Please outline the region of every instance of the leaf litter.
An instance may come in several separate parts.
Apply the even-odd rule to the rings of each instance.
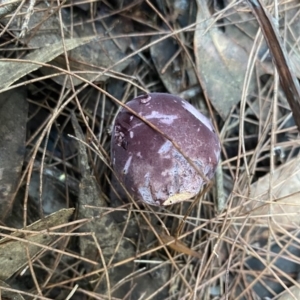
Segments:
[[[215,22],[210,14],[207,1],[203,0],[197,0],[198,8],[197,23],[195,31],[194,41],[195,55],[198,73],[201,81],[201,85],[208,97],[219,114],[225,120],[229,114],[232,107],[239,103],[241,96],[249,55],[244,48],[231,39],[223,32],[215,26]],[[255,77],[250,81],[249,90],[249,94],[255,91]]]
[[[8,196],[12,214],[0,223],[0,249],[5,257],[22,247],[20,263],[0,261],[1,269],[10,270],[1,279],[28,298],[43,297],[50,299],[86,298],[125,299],[207,299],[212,297],[234,299],[252,299],[290,296],[295,299],[299,268],[298,173],[298,133],[283,89],[278,83],[269,51],[258,32],[259,26],[246,2],[226,1],[195,1],[189,6],[188,1],[161,2],[116,0],[111,2],[75,3],[59,6],[37,1],[29,21],[27,35],[19,38],[20,24],[29,4],[25,3],[14,16],[13,10],[0,20],[3,31],[1,37],[1,96],[6,98],[9,92],[15,92],[28,102],[28,120],[26,125],[26,108],[16,124],[15,144],[0,142],[5,154],[16,159],[7,159],[8,168],[16,171],[8,182],[12,187]],[[193,209],[189,209],[190,202],[162,209],[135,205],[111,174],[109,156],[109,131],[118,109],[117,99],[123,103],[146,91],[171,92],[185,96],[198,108],[208,113],[217,127],[223,146],[222,169],[223,185],[215,184],[197,199]],[[297,0],[278,4],[279,31],[297,78],[298,36],[297,23],[298,17]],[[219,193],[227,199],[225,209],[217,212]],[[62,217],[60,207],[76,207],[76,212]],[[264,7],[274,14],[274,1],[263,1]],[[46,221],[52,213],[60,218],[51,225]],[[26,225],[38,220],[42,226],[34,230]],[[16,86],[20,86],[27,91],[23,96]],[[22,108],[12,103],[13,112]],[[1,129],[10,124],[6,121],[0,123]],[[155,39],[165,37],[163,41],[155,44]],[[21,284],[26,278],[29,283],[27,287]],[[2,294],[11,288],[0,288]],[[248,75],[249,85],[243,86]],[[8,202],[0,199],[2,207]],[[48,70],[43,67],[47,62]]]

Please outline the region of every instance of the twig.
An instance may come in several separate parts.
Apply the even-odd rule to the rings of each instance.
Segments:
[[[34,11],[34,6],[36,2],[36,0],[30,0],[29,3],[29,5],[25,15],[25,18],[22,26],[21,31],[19,35],[20,38],[24,37],[28,30],[28,26],[30,19],[30,18]]]

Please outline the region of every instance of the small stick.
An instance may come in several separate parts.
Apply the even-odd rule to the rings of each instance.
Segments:
[[[30,0],[29,3],[28,9],[27,9],[24,21],[22,26],[21,31],[19,35],[20,38],[24,37],[28,30],[28,26],[30,19],[30,18],[34,11],[34,6],[36,2],[36,0]]]

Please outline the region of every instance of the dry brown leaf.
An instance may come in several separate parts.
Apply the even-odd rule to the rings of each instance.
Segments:
[[[232,107],[240,101],[248,59],[248,53],[239,45],[230,39],[213,24],[210,13],[208,9],[206,0],[197,0],[198,5],[197,24],[194,39],[195,54],[197,67],[201,82],[201,86],[206,92],[209,99],[222,118],[226,119]],[[250,92],[255,90],[255,81],[252,80],[249,88]]]
[[[272,178],[272,186],[271,190],[273,199],[269,199],[270,178],[269,174],[260,179],[255,183],[251,185],[251,194],[250,196],[251,202],[246,208],[245,212],[249,212],[253,216],[265,216],[259,219],[260,224],[268,224],[268,214],[275,221],[282,226],[286,225],[290,226],[291,225],[300,226],[300,166],[300,158],[296,158],[291,160],[274,171]]]
[[[43,245],[48,245],[56,239],[56,236],[47,234],[49,232],[49,228],[67,223],[69,218],[73,214],[75,209],[71,208],[72,209],[63,209],[52,214],[24,228],[24,230],[36,231],[36,234],[28,234],[26,235],[20,231],[11,234],[11,238],[6,237],[0,240],[0,280],[5,280],[12,276],[16,272],[26,265],[28,261],[26,250],[27,246],[30,257],[34,257],[43,250]],[[20,240],[13,239],[13,237],[19,238]],[[33,243],[36,243],[40,245],[31,244]]]
[[[0,91],[8,87],[16,81],[26,75],[42,67],[40,63],[46,63],[52,60],[64,52],[64,48],[62,42],[59,42],[54,44],[46,46],[40,49],[34,51],[23,58],[23,62],[17,61],[5,61],[5,59],[0,60],[0,71],[1,69],[0,78]],[[92,40],[91,36],[86,38],[82,38],[65,40],[64,44],[67,50],[70,50],[79,46],[87,43]]]

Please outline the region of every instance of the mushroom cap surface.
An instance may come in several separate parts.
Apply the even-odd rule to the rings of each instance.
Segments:
[[[117,116],[113,127],[111,143],[111,156],[113,167],[118,177],[135,200],[158,206],[163,205],[168,205],[189,199],[198,194],[202,186],[206,183],[199,173],[174,146],[171,142],[123,107]],[[178,145],[181,150],[201,171],[208,179],[212,179],[220,157],[220,144],[219,139],[209,119],[202,114],[186,101],[177,96],[164,93],[151,93],[134,98],[126,104],[139,115],[143,117],[154,125]]]

